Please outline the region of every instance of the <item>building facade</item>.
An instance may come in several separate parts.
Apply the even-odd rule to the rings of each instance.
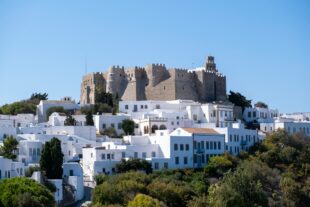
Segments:
[[[220,73],[218,71],[214,62],[214,57],[209,56],[206,63],[203,67],[190,70],[173,68],[168,70],[164,64],[151,64],[144,67],[134,67],[128,68],[116,66],[110,67],[106,73],[95,73],[84,75],[81,85],[81,89],[80,104],[94,104],[96,91],[107,92],[117,95],[123,100],[174,100],[178,99],[191,100],[202,102],[209,102],[222,100],[226,100],[226,77]]]

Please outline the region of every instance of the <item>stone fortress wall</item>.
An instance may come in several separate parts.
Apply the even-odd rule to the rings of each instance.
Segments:
[[[116,94],[123,100],[173,100],[177,99],[192,100],[201,102],[224,101],[226,100],[226,77],[220,73],[218,71],[214,62],[214,57],[209,56],[206,63],[203,67],[192,70],[181,69],[175,68],[167,69],[164,64],[150,64],[143,67],[131,67],[127,68],[118,66],[111,66],[106,73],[92,73],[84,76],[81,85],[81,95],[80,100],[81,104],[95,104],[95,91],[99,90]]]

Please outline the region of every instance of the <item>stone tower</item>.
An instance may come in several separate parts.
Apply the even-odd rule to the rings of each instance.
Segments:
[[[85,75],[81,85],[81,104],[95,104],[95,91],[99,90],[117,95],[123,100],[172,100],[179,99],[192,100],[202,102],[224,101],[227,99],[226,90],[226,77],[222,74],[218,72],[213,56],[209,56],[204,66],[203,67],[190,70],[173,68],[169,69],[168,70],[164,64],[150,64],[143,67],[131,67],[127,68],[118,66],[111,66],[106,73],[96,73]]]

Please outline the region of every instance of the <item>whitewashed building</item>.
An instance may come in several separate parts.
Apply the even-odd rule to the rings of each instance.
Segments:
[[[259,107],[256,107],[252,108],[245,108],[244,112],[243,113],[243,119],[248,123],[252,122],[263,123],[272,123],[278,116],[279,118],[279,114],[278,110],[274,109],[265,108]]]
[[[24,176],[25,171],[25,167],[23,163],[19,162],[13,161],[10,159],[5,158],[1,156],[0,157],[0,179],[8,178],[12,178],[22,176]]]
[[[66,110],[75,110],[80,109],[80,105],[75,103],[75,101],[74,101],[69,98],[65,98],[62,100],[41,100],[39,104],[38,106],[37,104],[37,114],[38,122],[40,123],[48,121],[47,112],[48,109],[52,107],[62,107]]]

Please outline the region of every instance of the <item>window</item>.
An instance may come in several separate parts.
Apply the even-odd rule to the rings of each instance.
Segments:
[[[2,177],[2,173],[0,169],[0,180]]]
[[[141,105],[140,108],[143,109],[143,105]]]
[[[197,147],[197,142],[195,141],[193,142],[194,148],[195,150]]]
[[[185,147],[186,151],[189,151],[189,144],[186,144]]]
[[[125,105],[125,109],[128,110],[128,105]]]
[[[37,148],[37,156],[40,156],[40,150],[41,149]]]
[[[213,143],[214,142],[210,141],[210,149],[213,150]]]
[[[182,144],[180,144],[180,150],[183,151],[184,151],[184,145]]]
[[[256,115],[256,111],[253,112],[253,116],[255,119]]]
[[[178,149],[178,144],[174,144],[174,151],[177,151]]]
[[[168,163],[166,162],[164,162],[164,168],[167,169],[168,169]]]
[[[144,160],[147,156],[147,153],[146,152],[142,152],[142,157]]]
[[[248,118],[251,118],[251,112],[248,112]]]
[[[146,105],[143,107],[146,109],[149,107]]]
[[[122,158],[125,158],[126,157],[126,153],[124,152],[122,152]]]
[[[221,142],[218,142],[218,149],[221,150]]]
[[[214,142],[214,148],[216,151],[217,148],[217,144],[215,140]]]
[[[113,123],[111,123],[111,127],[114,128],[115,128],[115,124]]]
[[[206,149],[209,149],[209,141],[206,141]]]
[[[69,175],[72,176],[73,176],[73,170],[70,170]]]
[[[156,109],[160,109],[160,105],[158,103],[156,106]]]
[[[93,157],[93,153],[91,153],[91,159]]]
[[[118,128],[119,130],[122,129],[122,123],[118,123]]]
[[[202,141],[200,142],[201,148],[202,149],[204,149],[204,141]]]
[[[106,128],[106,124],[102,124],[102,128],[105,129]]]
[[[179,165],[179,157],[175,157],[175,164],[178,165]]]
[[[208,163],[209,158],[209,154],[206,154],[206,163]]]
[[[104,168],[102,168],[102,172],[105,173],[106,173],[106,169]]]
[[[134,152],[134,158],[138,158],[138,152]]]
[[[198,155],[194,154],[194,162],[196,165],[197,161],[197,156]]]
[[[153,158],[156,157],[156,152],[154,151],[153,150],[152,155]]]
[[[159,163],[157,162],[155,162],[154,167],[155,169],[159,169]]]
[[[111,159],[114,159],[114,154],[111,154]]]
[[[184,157],[184,165],[187,165],[188,163],[188,158],[186,157]]]
[[[111,156],[108,152],[107,157],[108,160],[111,159]]]

